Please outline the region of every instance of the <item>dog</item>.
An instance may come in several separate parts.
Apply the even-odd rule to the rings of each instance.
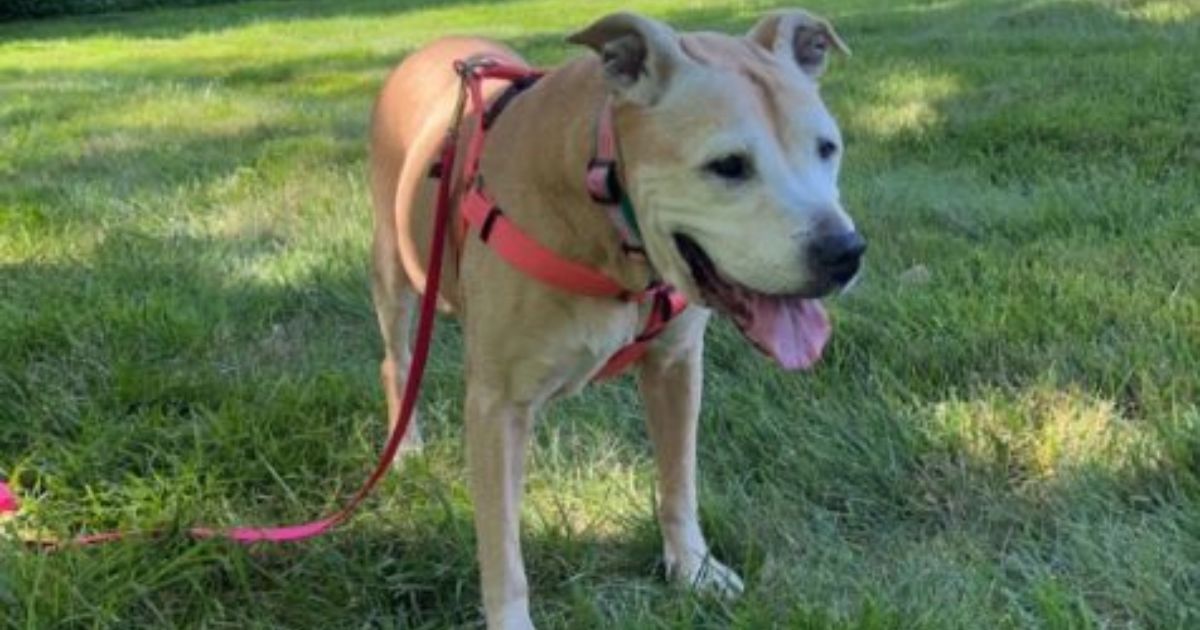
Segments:
[[[843,144],[837,124],[821,100],[818,83],[831,52],[850,52],[828,21],[800,9],[768,13],[743,37],[704,32],[678,33],[662,22],[628,12],[609,14],[567,39],[594,51],[556,68],[511,100],[492,124],[479,166],[489,194],[502,206],[508,220],[557,255],[600,271],[631,290],[666,282],[691,303],[651,342],[635,366],[658,472],[658,516],[668,577],[694,588],[732,596],[744,586],[736,572],[712,557],[697,517],[696,439],[701,400],[704,332],[712,311],[730,317],[752,344],[790,370],[816,362],[831,330],[819,299],[848,285],[858,274],[866,244],[839,200],[838,175]],[[465,434],[485,616],[489,628],[530,628],[529,595],[519,533],[525,453],[538,410],[550,400],[577,392],[603,368],[607,360],[638,335],[651,305],[570,294],[529,276],[501,259],[479,238],[454,239],[443,265],[438,309],[461,317],[465,351]],[[437,40],[405,58],[386,80],[373,112],[370,135],[370,171],[374,216],[372,294],[386,353],[380,371],[391,417],[395,419],[409,366],[412,311],[426,284],[437,184],[452,173],[431,175],[461,94],[455,61],[471,58],[522,66],[520,56],[500,43],[474,37]],[[609,217],[589,194],[584,176],[595,149],[595,129],[607,106],[617,149],[618,172],[645,254],[631,255]],[[503,80],[483,84],[484,98],[491,100],[508,87]],[[403,442],[406,449],[419,448],[421,435],[414,424]],[[471,182],[454,181],[452,195],[461,200]],[[479,112],[468,112],[465,128]]]

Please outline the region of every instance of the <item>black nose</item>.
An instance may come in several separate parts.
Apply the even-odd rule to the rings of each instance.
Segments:
[[[837,234],[828,235],[817,240],[810,246],[810,257],[816,271],[839,285],[847,284],[858,272],[862,256],[868,246],[865,240],[856,230]]]

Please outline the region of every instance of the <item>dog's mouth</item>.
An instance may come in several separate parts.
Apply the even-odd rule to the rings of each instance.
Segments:
[[[783,367],[790,370],[810,368],[819,358],[830,335],[830,324],[821,300],[799,295],[774,295],[756,291],[722,275],[711,258],[696,241],[687,236],[676,233],[674,239],[679,252],[687,264],[704,301],[711,307],[732,319],[744,336],[760,350],[773,358]]]

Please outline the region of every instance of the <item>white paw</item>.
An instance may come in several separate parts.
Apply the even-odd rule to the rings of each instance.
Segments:
[[[488,615],[487,626],[488,630],[534,630],[534,626],[530,618],[527,600],[511,602],[503,607],[498,615]]]
[[[402,440],[398,450],[401,455],[412,453],[418,453],[422,451],[425,443],[421,434],[415,427],[411,427],[406,435]]]
[[[744,592],[744,583],[736,572],[706,553],[687,552],[674,559],[667,557],[667,577],[677,584],[697,591],[701,593],[726,598],[736,598]]]
[[[398,468],[402,467],[406,459],[411,456],[420,454],[424,448],[424,442],[419,431],[414,427],[410,427],[408,434],[403,438],[391,463],[394,468]]]

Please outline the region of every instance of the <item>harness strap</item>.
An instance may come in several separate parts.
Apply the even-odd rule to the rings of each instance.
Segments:
[[[594,201],[605,206],[619,203],[620,192],[615,169],[617,160],[611,97],[606,99],[596,124],[596,130],[592,157],[588,165],[586,177],[587,190]]]
[[[519,94],[543,76],[540,72],[487,59],[456,63],[456,68],[463,78],[463,88],[473,109],[484,114],[476,117],[467,141],[467,148],[463,163],[463,177],[469,187],[460,204],[460,216],[465,227],[475,229],[483,241],[504,260],[523,273],[566,292],[600,298],[612,298],[624,301],[643,302],[651,295],[650,289],[631,291],[604,273],[563,257],[520,230],[504,213],[483,189],[479,168],[487,132],[506,106]],[[612,123],[607,107],[599,127],[597,147],[600,158],[615,164],[615,139],[611,129]],[[503,79],[513,83],[489,107],[485,105],[481,83],[487,79]],[[444,168],[436,168],[436,175],[445,178],[453,176]]]
[[[620,374],[627,368],[641,359],[649,349],[650,343],[666,328],[667,324],[687,308],[687,302],[683,295],[668,285],[660,285],[653,290],[654,302],[645,330],[637,336],[633,342],[625,346],[612,356],[597,374],[594,379],[601,380],[613,377]]]
[[[608,276],[591,268],[560,256],[518,228],[486,194],[477,188],[472,188],[466,195],[460,206],[461,216],[468,225],[476,230],[481,240],[505,261],[523,273],[544,283],[571,293],[601,298],[612,298],[630,301],[641,301],[641,299],[627,300],[632,293]]]
[[[644,257],[645,252],[640,233],[630,200],[622,187],[619,169],[612,99],[607,97],[597,120],[593,155],[588,164],[585,182],[590,198],[605,210],[622,241],[622,248],[628,254]]]
[[[514,79],[507,89],[496,98],[483,115],[483,128],[488,131],[499,116],[512,100],[537,82],[541,74],[531,74]]]
[[[543,72],[516,65],[505,64],[489,58],[455,61],[455,69],[462,78],[463,86],[472,106],[480,114],[475,118],[464,158],[463,180],[470,184],[476,181],[486,133],[508,103],[522,91],[544,76]],[[509,91],[499,97],[490,108],[485,107],[482,86],[484,79],[496,79],[511,82]],[[513,92],[513,87],[524,84]]]
[[[473,228],[483,242],[503,260],[524,274],[561,290],[578,295],[639,303],[654,300],[645,327],[632,343],[619,350],[602,368],[596,378],[606,378],[617,374],[644,355],[650,343],[688,305],[683,296],[668,285],[656,282],[639,291],[631,291],[604,273],[561,256],[518,228],[484,190],[479,170],[486,133],[506,106],[519,94],[543,76],[540,72],[485,59],[457,63],[456,68],[463,80],[462,89],[474,110],[483,114],[477,116],[467,143],[462,176],[468,187],[460,205],[460,216],[465,232]],[[586,176],[586,186],[593,199],[604,207],[621,236],[623,250],[634,255],[644,254],[631,205],[620,184],[612,103],[610,98],[604,104],[597,123],[594,151]],[[487,79],[503,79],[513,83],[486,109],[481,83]],[[444,181],[454,174],[443,165],[438,174]]]

